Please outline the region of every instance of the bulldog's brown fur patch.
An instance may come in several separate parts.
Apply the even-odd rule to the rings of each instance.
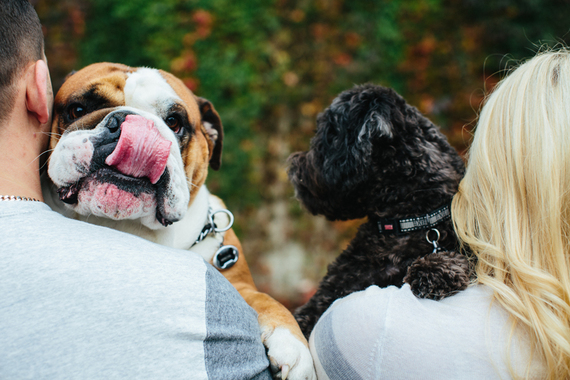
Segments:
[[[91,91],[102,99],[106,100],[107,108],[125,105],[124,87],[127,77],[126,73],[133,72],[134,69],[122,64],[98,63],[90,66],[69,76],[63,84],[57,94],[54,101],[55,113],[55,117],[52,123],[52,133],[55,138],[52,138],[50,142],[50,148],[53,149],[57,143],[58,137],[66,130],[70,130],[85,128],[96,124],[109,112],[102,109],[97,111],[92,114],[86,115],[91,119],[85,119],[83,123],[75,125],[70,128],[66,128],[66,124],[64,119],[66,108],[75,103],[78,103],[84,100],[85,94]]]

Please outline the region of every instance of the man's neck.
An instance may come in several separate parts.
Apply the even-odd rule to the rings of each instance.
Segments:
[[[6,151],[4,147],[0,147],[0,195],[9,195],[31,197],[36,199],[43,200],[39,176],[39,167],[37,159],[28,154],[22,152],[11,155],[9,151]]]
[[[42,144],[47,140],[45,136],[30,124],[30,120],[19,121],[12,119],[0,126],[0,195],[10,195],[26,197],[31,197],[36,199],[43,200],[40,181],[39,171],[40,153]]]

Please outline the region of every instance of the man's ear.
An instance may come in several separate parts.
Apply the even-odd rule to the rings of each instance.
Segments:
[[[49,73],[47,65],[43,60],[37,60],[31,69],[32,73],[28,79],[26,90],[26,104],[29,112],[35,115],[40,124],[44,124],[49,121],[51,108],[50,99],[48,99],[49,92],[48,87],[51,87],[51,83],[49,77]]]
[[[218,114],[209,100],[195,96],[200,110],[202,122],[211,144],[210,157],[210,165],[213,170],[217,170],[220,168],[223,143],[223,128],[221,120]]]

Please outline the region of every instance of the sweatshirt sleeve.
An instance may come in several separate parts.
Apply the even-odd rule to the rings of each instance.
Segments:
[[[376,286],[372,286],[367,289],[338,300],[325,312],[316,325],[310,337],[310,347],[315,363],[318,379],[371,379],[380,367],[387,313],[392,296],[399,288],[393,287],[381,289]]]
[[[206,275],[207,286],[206,299],[206,322],[207,334],[204,344],[205,361],[209,379],[254,379],[258,380],[271,378],[268,359],[261,341],[261,336],[256,313],[252,308],[248,306],[235,289],[217,270],[208,265]]]

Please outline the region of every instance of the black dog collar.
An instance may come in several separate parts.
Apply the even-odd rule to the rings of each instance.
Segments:
[[[420,230],[429,229],[451,218],[450,204],[447,204],[434,211],[425,215],[419,217],[402,219],[379,219],[377,223],[380,234],[400,234]]]

